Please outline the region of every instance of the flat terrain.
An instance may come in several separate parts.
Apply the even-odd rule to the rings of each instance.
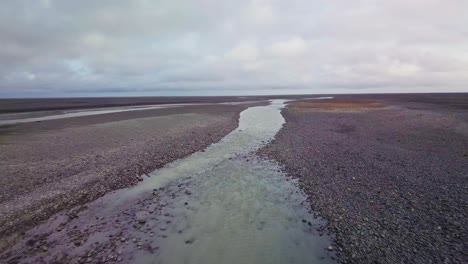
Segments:
[[[140,105],[167,104],[190,103],[202,103],[225,102],[245,101],[245,97],[99,97],[91,98],[61,98],[27,99],[0,99],[0,113],[16,113],[34,111],[65,110],[70,109],[82,109],[102,107],[135,106]]]
[[[311,250],[326,251],[344,263],[468,263],[468,99],[468,94],[381,94],[377,95],[334,95],[333,99],[315,100],[309,95],[233,98],[121,98],[114,101],[110,98],[40,99],[25,107],[23,99],[0,100],[0,110],[24,117],[32,117],[62,113],[64,109],[80,109],[106,106],[155,104],[161,100],[166,103],[206,103],[199,105],[104,114],[0,126],[0,263],[99,263],[132,262],[138,257],[149,260],[173,250],[160,250],[161,242],[180,237],[180,257],[189,252],[183,250],[200,247],[204,236],[189,237],[191,228],[201,226],[214,237],[227,221],[232,221],[248,207],[255,212],[270,211],[268,219],[243,223],[260,237],[262,228],[280,223],[275,214],[277,199],[285,203],[283,209],[292,207],[287,194],[271,195],[273,190],[283,190],[282,178],[291,192],[301,196],[293,187],[298,186],[305,192],[299,207],[311,212],[286,221],[292,226],[324,239]],[[227,157],[225,150],[238,150],[251,148],[249,128],[258,133],[270,133],[262,121],[272,121],[272,116],[250,119],[250,125],[236,131],[238,149],[229,145],[211,152],[205,148],[221,139],[238,126],[240,113],[249,107],[266,103],[217,104],[221,102],[263,100],[267,98],[293,98],[281,112],[286,122],[272,141],[259,139],[261,150]],[[155,170],[200,150],[189,167],[183,163],[166,171],[167,175],[200,171],[201,175],[182,177],[159,188],[143,191],[119,205],[116,201],[132,192],[134,185],[139,188],[160,180]],[[273,161],[261,173],[243,177],[259,169],[258,155]],[[261,175],[278,185],[274,188],[254,179]],[[229,182],[233,183],[234,189],[213,190]],[[205,165],[211,159],[223,161],[212,167]],[[198,215],[198,224],[193,224],[188,216]],[[218,205],[228,193],[233,196],[222,205]],[[257,191],[263,188],[268,192],[259,199]],[[216,208],[215,213],[205,214],[206,208]],[[222,240],[218,244],[222,250],[226,241]],[[334,263],[324,256],[323,263]]]
[[[348,263],[467,263],[468,219],[468,94],[458,95],[420,95],[337,96],[334,100],[316,102],[312,101],[293,103],[282,112],[287,122],[272,144],[261,150],[262,154],[279,161],[291,175],[298,177],[302,188],[307,192],[312,208],[320,213],[328,222],[328,230],[336,236],[336,247],[341,258]]]
[[[56,212],[91,201],[110,191],[132,185],[141,180],[141,176],[163,166],[168,163],[202,149],[217,141],[237,127],[238,115],[247,106],[215,105],[205,105],[107,114],[29,123],[0,127],[0,237],[17,233],[36,225]]]

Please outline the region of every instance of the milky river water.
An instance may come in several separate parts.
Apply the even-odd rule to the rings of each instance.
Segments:
[[[169,164],[147,175],[138,185],[110,193],[90,203],[56,215],[45,223],[29,231],[27,236],[38,237],[49,234],[41,243],[48,246],[46,250],[29,252],[30,246],[19,243],[12,248],[12,259],[21,259],[21,263],[53,263],[62,253],[69,257],[72,263],[98,263],[92,261],[147,264],[155,263],[168,264],[223,264],[336,263],[331,252],[326,251],[332,240],[322,233],[324,222],[314,217],[306,197],[301,191],[294,177],[283,173],[279,164],[256,155],[256,150],[266,145],[273,139],[285,122],[281,112],[287,100],[272,100],[269,105],[252,107],[241,112],[238,127],[220,141],[203,150]]]
[[[219,142],[210,146],[205,150],[175,162],[164,168],[154,172],[140,184],[133,188],[121,191],[116,196],[108,210],[113,210],[124,202],[155,189],[164,190],[168,186],[190,186],[184,194],[184,187],[180,189],[179,194],[167,198],[164,216],[170,216],[171,221],[167,221],[161,228],[167,235],[155,238],[153,242],[158,251],[152,255],[145,252],[136,253],[133,259],[135,263],[201,263],[206,264],[217,263],[334,263],[325,249],[330,243],[329,239],[320,236],[316,228],[323,223],[318,222],[309,211],[305,195],[298,188],[296,182],[282,173],[279,166],[274,162],[257,157],[253,152],[271,141],[285,122],[280,111],[285,105],[285,100],[273,100],[269,106],[251,107],[241,113],[239,127]]]

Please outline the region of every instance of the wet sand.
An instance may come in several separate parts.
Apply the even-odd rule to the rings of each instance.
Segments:
[[[304,102],[294,103],[282,112],[287,122],[272,144],[261,150],[260,153],[281,163],[289,174],[298,178],[303,189],[309,196],[310,206],[328,221],[328,231],[336,235],[335,248],[342,261],[348,263],[467,263],[468,219],[468,94],[446,95],[392,95],[338,96],[326,103]]]

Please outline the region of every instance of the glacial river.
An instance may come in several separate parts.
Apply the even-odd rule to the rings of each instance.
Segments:
[[[136,263],[202,263],[206,264],[233,263],[333,263],[325,250],[331,241],[319,235],[316,229],[320,224],[309,211],[305,196],[298,188],[296,182],[283,174],[277,164],[257,157],[253,152],[271,141],[285,122],[280,111],[285,105],[286,100],[273,100],[269,106],[251,107],[241,113],[239,127],[219,142],[200,152],[175,162],[164,168],[153,173],[140,184],[121,193],[113,206],[117,206],[123,201],[169,184],[190,185],[190,193],[167,198],[164,214],[172,217],[170,223],[163,225],[168,235],[162,238],[156,238],[154,242],[159,248],[157,255],[142,253],[135,256]]]
[[[28,237],[38,237],[48,233],[46,247],[27,256],[28,245],[17,244],[12,250],[23,263],[51,263],[67,255],[75,263],[99,261],[103,262],[181,264],[185,263],[204,264],[253,264],[336,263],[327,248],[331,243],[331,239],[317,230],[325,223],[315,218],[308,205],[307,198],[298,187],[296,180],[283,173],[279,165],[274,162],[257,156],[255,151],[271,142],[285,121],[281,114],[287,100],[272,100],[268,106],[250,107],[241,113],[238,127],[220,141],[203,150],[169,164],[147,176],[136,186],[115,191],[83,206],[73,209],[76,213],[65,212],[59,213],[43,224],[28,232]]]

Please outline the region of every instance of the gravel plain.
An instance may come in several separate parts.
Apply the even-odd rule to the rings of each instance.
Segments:
[[[21,237],[23,232],[39,224],[55,213],[89,202],[113,190],[130,186],[141,180],[141,176],[163,166],[168,163],[205,148],[212,143],[218,141],[237,126],[239,114],[247,105],[204,105],[108,114],[48,121],[0,127],[0,249],[8,246]]]
[[[468,263],[468,95],[391,96],[392,95],[368,96],[337,96],[331,103],[337,103],[337,108],[332,105],[314,107],[306,103],[292,103],[283,113],[286,123],[273,142],[258,153],[280,162],[289,174],[299,178],[301,187],[308,194],[311,207],[327,221],[327,230],[335,236],[334,248],[343,263]],[[370,102],[377,107],[366,107]]]
[[[342,263],[467,263],[468,161],[468,94],[425,95],[341,95],[326,103],[312,100],[293,101],[282,113],[287,122],[272,142],[257,153],[279,162],[290,176],[298,178],[300,186],[307,195],[314,214],[326,221],[326,230],[335,241],[330,248]],[[190,195],[190,182],[175,182],[166,187],[126,204],[123,211],[107,212],[103,203],[112,203],[112,195],[107,199],[95,199],[114,190],[134,185],[147,173],[208,146],[237,127],[239,113],[250,105],[205,105],[100,115],[0,127],[0,260],[9,263],[99,263],[132,262],[132,257],[140,251],[152,254],[159,249],[148,246],[153,236],[166,237],[165,224],[175,220],[164,209],[169,201],[180,195]],[[140,215],[143,208],[147,213]]]

